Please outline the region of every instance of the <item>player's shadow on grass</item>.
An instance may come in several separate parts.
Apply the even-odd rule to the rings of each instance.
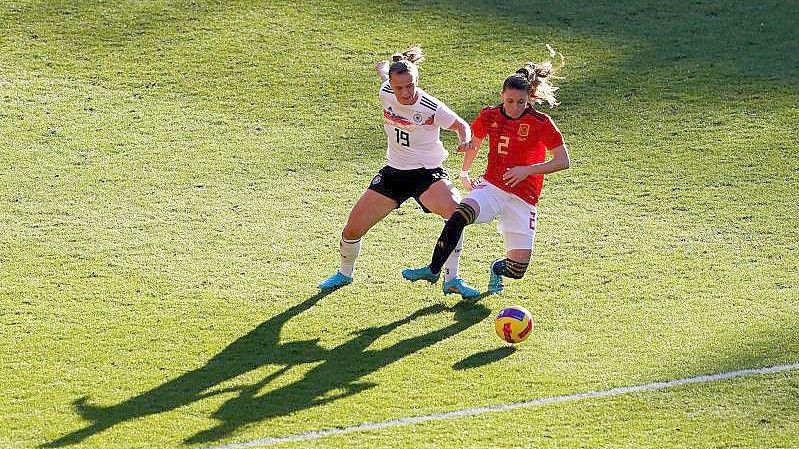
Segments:
[[[205,366],[186,373],[155,388],[116,405],[106,407],[90,405],[86,396],[73,401],[78,414],[93,424],[44,445],[41,447],[59,447],[80,442],[86,438],[127,420],[171,410],[225,391],[207,392],[214,386],[266,364],[283,364],[288,366],[301,363],[317,362],[326,356],[326,351],[318,345],[318,339],[280,343],[279,336],[282,327],[288,320],[313,306],[331,291],[325,291],[313,296],[262,323],[250,332],[235,341],[208,361]]]
[[[258,391],[270,381],[266,379],[242,390],[238,396],[227,401],[213,416],[222,422],[215,427],[198,433],[187,439],[186,443],[210,442],[225,437],[242,425],[289,414],[293,412],[319,406],[373,387],[373,383],[357,382],[360,377],[374,372],[402,358],[454,335],[481,321],[489,315],[489,310],[481,304],[460,303],[453,308],[455,320],[451,324],[424,334],[402,340],[387,348],[376,350],[366,350],[374,341],[416,318],[448,310],[443,304],[432,305],[418,310],[407,317],[384,325],[359,331],[355,337],[330,350],[324,362],[310,370],[304,377],[290,384],[259,395]]]
[[[504,346],[495,349],[476,353],[452,365],[454,369],[458,370],[474,368],[496,362],[507,357],[516,352],[516,348],[512,346]]]
[[[329,290],[313,296],[262,323],[250,332],[233,342],[203,366],[116,405],[108,406],[92,406],[85,396],[73,401],[76,412],[92,423],[40,447],[60,447],[75,444],[125,421],[168,411],[222,393],[238,391],[238,396],[226,401],[213,416],[221,421],[220,425],[187,438],[186,443],[206,442],[224,437],[242,425],[320,405],[345,397],[374,386],[368,383],[359,383],[358,379],[406,356],[460,332],[485,318],[490,312],[482,305],[459,305],[455,307],[455,321],[449,325],[418,336],[399,341],[392,346],[381,350],[365,350],[378,338],[417,318],[447,310],[446,306],[440,304],[424,307],[406,317],[388,324],[359,331],[353,338],[330,350],[320,347],[317,339],[280,343],[279,338],[281,329],[288,320],[308,309],[329,293]],[[214,387],[267,364],[275,364],[284,366],[255,384],[225,389],[213,389]],[[311,370],[300,380],[261,395],[257,394],[262,388],[296,365],[324,361]]]

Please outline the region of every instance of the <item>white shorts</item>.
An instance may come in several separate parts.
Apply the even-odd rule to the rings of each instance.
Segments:
[[[497,230],[503,237],[505,244],[506,250],[521,249],[533,249],[537,219],[536,206],[530,204],[515,195],[511,194],[480,178],[468,197],[477,202],[480,210],[474,223],[488,223],[498,216],[500,217],[497,226]]]

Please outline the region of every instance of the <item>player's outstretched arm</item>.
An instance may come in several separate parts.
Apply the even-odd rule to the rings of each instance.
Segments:
[[[465,153],[461,174],[459,178],[467,190],[471,190],[471,182],[468,175],[468,169],[470,168],[477,153],[474,146],[473,137],[469,124],[457,115],[454,123],[446,129],[454,131],[459,135],[459,144],[456,151]]]
[[[457,133],[459,138],[459,145],[457,151],[461,151],[465,150],[467,145],[471,142],[472,138],[472,134],[471,129],[468,123],[460,117],[456,116],[454,123],[447,128],[448,129]]]

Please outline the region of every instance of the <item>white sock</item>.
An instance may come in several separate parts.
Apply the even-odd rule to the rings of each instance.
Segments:
[[[339,270],[342,274],[351,277],[353,276],[356,260],[359,254],[361,246],[361,240],[347,240],[342,237],[340,242],[341,267]]]
[[[464,242],[464,237],[465,231],[461,235],[455,248],[445,262],[442,269],[444,282],[447,282],[459,276],[458,273],[461,250],[462,250]]]

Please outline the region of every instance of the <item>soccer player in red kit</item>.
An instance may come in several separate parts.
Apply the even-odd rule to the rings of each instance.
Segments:
[[[464,159],[461,181],[470,192],[444,227],[435,247],[430,265],[420,268],[403,270],[403,277],[412,281],[437,279],[442,263],[453,249],[466,226],[473,223],[486,223],[500,216],[497,229],[503,236],[507,253],[505,258],[495,260],[490,267],[488,293],[499,293],[503,288],[502,277],[518,279],[523,277],[531,258],[537,219],[536,208],[543,184],[544,175],[568,168],[570,163],[567,147],[559,130],[549,116],[536,110],[532,105],[546,101],[551,106],[558,105],[554,94],[557,89],[550,84],[553,68],[550,61],[539,63],[529,63],[505,80],[501,93],[502,105],[483,108],[472,125],[473,139]],[[488,164],[484,175],[473,182],[469,177],[468,172],[485,137],[489,140]],[[546,152],[553,156],[546,161]]]

